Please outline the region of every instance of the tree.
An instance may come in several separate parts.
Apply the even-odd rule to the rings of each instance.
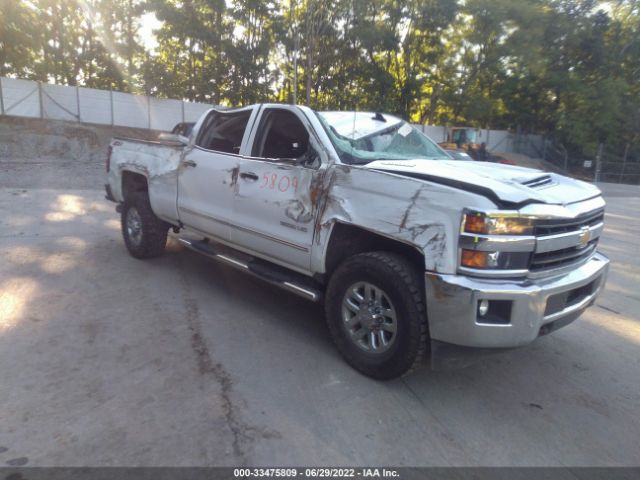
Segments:
[[[251,0],[239,1],[235,0],[232,6],[231,17],[234,22],[234,33],[229,55],[231,67],[231,88],[229,92],[229,99],[232,104],[241,104],[245,105],[253,103],[267,101],[273,97],[270,84],[271,74],[270,59],[275,43],[273,31],[273,23],[277,21],[276,7],[273,3],[260,0]]]
[[[159,94],[172,98],[185,98],[191,100],[218,103],[229,93],[229,52],[232,46],[233,26],[224,0],[192,0],[184,2],[176,0],[151,0],[150,8],[163,23],[157,34],[159,46],[157,55],[150,56],[148,60],[157,64],[156,77],[145,77],[153,81],[155,89]]]
[[[317,109],[354,109],[392,112],[416,122],[467,125],[546,133],[578,155],[592,155],[600,142],[624,145],[640,141],[640,2],[634,0],[129,0],[0,0],[0,74],[71,85],[75,84],[227,105],[240,105],[265,101],[293,102],[294,97]],[[152,11],[162,23],[157,33],[158,48],[146,52],[139,37],[140,17]]]
[[[23,3],[12,0],[0,0],[0,77],[12,74],[28,78],[31,74],[35,59],[36,48],[34,44],[35,28],[35,13]]]

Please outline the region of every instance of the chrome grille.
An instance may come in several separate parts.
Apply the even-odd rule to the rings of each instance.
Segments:
[[[530,270],[533,272],[555,268],[562,266],[588,258],[596,249],[597,239],[582,248],[578,247],[573,247],[550,252],[546,252],[533,255],[530,266]]]
[[[550,241],[563,245],[562,238],[578,238],[574,235],[590,229],[591,232],[597,231],[598,235],[593,238],[591,233],[588,242],[584,244],[565,246],[553,250],[537,251],[531,257],[530,272],[543,272],[549,270],[553,270],[577,263],[587,259],[595,253],[599,238],[599,234],[604,217],[604,209],[599,209],[572,219],[546,219],[537,221],[534,230],[538,244],[545,242],[547,246]]]
[[[584,226],[592,226],[602,222],[604,218],[604,209],[599,209],[592,212],[590,212],[574,219],[552,219],[538,220],[536,223],[534,233],[537,236],[541,236],[552,235],[574,231],[578,231]]]

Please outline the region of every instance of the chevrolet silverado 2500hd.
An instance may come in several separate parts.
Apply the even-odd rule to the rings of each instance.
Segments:
[[[382,379],[400,376],[419,364],[428,352],[434,366],[459,362],[467,353],[517,347],[572,321],[592,304],[605,282],[609,260],[596,249],[602,231],[605,201],[595,186],[556,174],[504,165],[453,160],[432,141],[406,122],[387,114],[356,112],[317,112],[302,106],[265,104],[236,109],[213,109],[204,114],[188,137],[165,135],[156,143],[114,137],[109,147],[107,197],[118,203],[124,241],[132,256],[144,259],[162,254],[170,228],[187,247],[309,299],[324,302],[329,331],[346,361],[364,374]]]

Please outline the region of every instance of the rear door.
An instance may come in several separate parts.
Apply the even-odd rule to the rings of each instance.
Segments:
[[[310,125],[299,108],[288,106],[266,106],[261,109],[258,119],[257,128],[252,134],[247,146],[246,155],[241,158],[236,198],[234,204],[234,227],[231,232],[233,243],[282,265],[304,272],[309,271],[312,240],[318,199],[312,193],[314,185],[320,185],[319,178],[322,173],[320,157],[310,144]]]
[[[218,239],[226,241],[230,240],[230,224],[232,220],[234,195],[238,176],[240,160],[239,154],[243,145],[248,139],[248,126],[257,108],[250,107],[242,109],[228,111],[210,110],[199,129],[193,146],[185,152],[178,170],[178,210],[180,221],[186,226]]]

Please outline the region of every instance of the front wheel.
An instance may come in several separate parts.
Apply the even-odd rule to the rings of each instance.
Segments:
[[[160,256],[164,251],[166,244],[169,225],[165,222],[156,217],[151,208],[148,196],[144,193],[133,193],[125,201],[121,213],[121,228],[126,247],[131,255],[136,258],[142,259]]]
[[[386,252],[370,252],[349,257],[335,272],[329,283],[326,296],[326,312],[328,326],[335,344],[348,363],[363,374],[378,379],[391,379],[407,373],[420,364],[427,348],[427,324],[423,283],[418,271],[402,256]]]

